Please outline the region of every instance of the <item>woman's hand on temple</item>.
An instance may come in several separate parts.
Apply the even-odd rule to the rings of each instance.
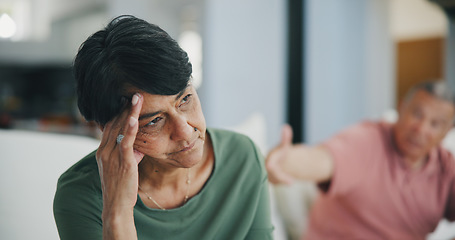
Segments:
[[[266,158],[266,168],[268,172],[269,181],[275,184],[290,184],[294,182],[294,178],[289,174],[284,171],[283,165],[292,146],[292,141],[293,135],[291,126],[287,125],[283,126],[280,144],[270,151]]]
[[[144,98],[139,94],[135,94],[132,98],[131,107],[126,109],[104,127],[103,132],[102,139],[96,155],[97,162],[101,181],[103,200],[103,239],[133,239],[137,238],[134,223],[133,214],[133,210],[137,200],[138,186],[138,164],[145,155],[133,149],[133,145],[138,131],[138,120]],[[118,143],[117,138],[120,134],[124,136]]]

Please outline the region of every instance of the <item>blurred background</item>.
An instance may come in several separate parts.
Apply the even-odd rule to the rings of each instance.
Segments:
[[[76,106],[71,65],[78,48],[87,37],[107,24],[110,19],[121,14],[132,14],[161,26],[187,50],[195,67],[193,75],[197,83],[208,125],[215,127],[225,127],[239,124],[252,116],[260,116],[267,127],[266,148],[276,143],[282,123],[291,122],[295,129],[296,141],[318,142],[344,127],[365,118],[379,118],[386,110],[395,108],[403,93],[414,83],[430,78],[444,77],[445,42],[448,26],[443,10],[432,1],[422,0],[310,0],[304,1],[254,0],[132,0],[0,0],[0,127],[48,131],[97,136],[92,127],[80,117]]]
[[[16,195],[20,187],[21,197],[32,189],[34,198],[46,191],[46,205],[42,211],[52,229],[48,231],[43,227],[36,227],[37,235],[50,239],[57,238],[52,216],[51,204],[57,178],[64,170],[97,145],[96,140],[82,148],[75,148],[74,141],[42,142],[59,151],[49,152],[65,162],[39,161],[33,169],[29,163],[12,167],[9,156],[27,153],[32,160],[47,152],[32,150],[31,146],[43,139],[42,135],[28,135],[23,132],[43,132],[68,136],[82,136],[97,139],[100,134],[94,125],[83,120],[77,108],[71,65],[80,45],[88,36],[104,27],[113,18],[122,14],[131,14],[160,26],[176,39],[189,54],[194,67],[194,81],[197,87],[208,126],[234,129],[244,132],[254,139],[264,153],[278,142],[282,124],[289,121],[294,129],[295,141],[303,141],[311,144],[319,142],[345,127],[363,119],[377,119],[394,110],[405,92],[411,85],[429,79],[440,79],[446,75],[446,58],[449,22],[443,10],[437,3],[451,1],[406,0],[137,0],[0,0],[0,138],[2,194],[0,213],[0,223],[5,239],[26,239],[17,230],[5,224],[13,222],[7,216],[17,216],[8,204],[22,198]],[[25,170],[34,180],[49,177],[39,187],[23,180],[12,185],[5,183]],[[77,156],[65,157],[70,152],[78,152]],[[52,144],[71,144],[72,147]],[[43,168],[47,168],[45,172],[36,172]],[[20,149],[11,150],[11,145]]]

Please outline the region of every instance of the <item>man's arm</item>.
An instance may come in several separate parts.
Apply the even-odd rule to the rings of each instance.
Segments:
[[[318,182],[324,182],[330,180],[333,174],[334,162],[333,158],[329,151],[324,146],[315,146],[313,147],[302,144],[292,144],[292,129],[289,125],[285,125],[282,130],[281,143],[272,150],[269,153],[266,159],[266,168],[268,172],[270,181],[275,184],[280,183],[290,184],[295,180],[308,180]]]

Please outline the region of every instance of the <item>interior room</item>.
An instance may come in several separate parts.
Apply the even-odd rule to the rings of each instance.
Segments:
[[[449,34],[449,21],[442,7],[431,0],[356,0],[350,1],[328,0],[304,0],[292,8],[296,1],[264,0],[150,0],[0,0],[0,190],[0,239],[59,239],[52,213],[52,203],[58,177],[69,167],[81,158],[98,147],[101,132],[94,124],[84,120],[77,108],[74,79],[71,67],[79,46],[91,34],[102,28],[114,17],[123,14],[131,14],[158,25],[167,31],[188,53],[193,66],[193,80],[198,92],[208,127],[231,129],[247,135],[255,142],[264,155],[279,142],[282,124],[290,122],[294,129],[295,140],[315,145],[346,127],[364,119],[396,120],[396,109],[405,92],[414,84],[430,79],[443,79],[447,74],[447,41]],[[304,183],[293,187],[270,186],[275,239],[298,239],[306,227],[308,212],[316,193],[314,184]],[[441,240],[455,238],[455,225],[442,221],[436,232],[428,236],[427,240]],[[442,143],[455,154],[455,133],[453,129]]]

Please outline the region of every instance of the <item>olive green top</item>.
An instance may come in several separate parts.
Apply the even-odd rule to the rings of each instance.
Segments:
[[[267,176],[264,166],[263,157],[250,139],[243,135],[223,130],[208,129],[207,131],[211,138],[214,150],[215,160],[214,168],[210,177],[201,191],[181,207],[168,210],[153,209],[146,207],[139,197],[134,209],[134,218],[138,239],[227,239],[256,239],[261,240],[272,239],[273,227],[271,223]],[[54,200],[54,216],[61,239],[102,239],[102,195],[99,174],[94,151],[66,171],[59,179]]]

